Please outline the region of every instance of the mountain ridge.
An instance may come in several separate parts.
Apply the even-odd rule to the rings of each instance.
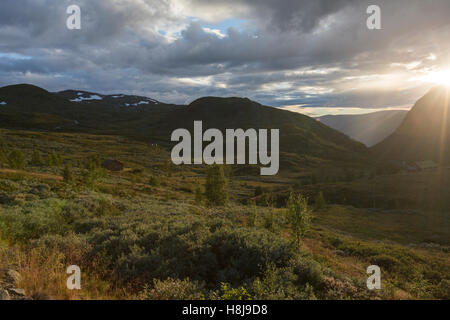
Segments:
[[[167,147],[174,145],[170,140],[171,132],[178,128],[192,129],[194,121],[202,119],[204,129],[211,128],[225,129],[229,128],[280,129],[280,152],[291,155],[285,158],[292,162],[319,163],[330,161],[347,162],[364,162],[368,157],[368,150],[363,144],[350,139],[345,135],[305,115],[292,113],[288,111],[262,105],[247,98],[231,97],[227,98],[213,97],[202,97],[187,105],[173,105],[160,103],[132,109],[139,112],[129,112],[129,108],[115,107],[99,94],[72,90],[55,93],[51,93],[45,90],[39,91],[44,97],[37,102],[32,100],[30,105],[39,109],[39,115],[27,104],[33,97],[37,87],[22,86],[0,88],[0,100],[5,98],[7,103],[11,96],[8,91],[20,92],[21,102],[13,101],[6,111],[0,107],[0,123],[1,127],[36,128],[40,130],[82,132],[100,134],[122,135],[141,140],[151,140]],[[25,121],[24,114],[30,119],[46,119],[56,118],[50,123],[46,121]],[[87,100],[69,101],[75,99],[74,93],[78,97],[99,96]],[[15,117],[15,121],[11,126],[11,117]]]
[[[419,99],[408,113],[404,120],[397,130],[384,140],[371,148],[372,152],[382,159],[415,161],[428,160],[432,160],[442,164],[446,163],[450,163],[450,88],[438,86],[429,90],[423,97]]]
[[[394,132],[400,125],[407,114],[408,110],[384,110],[365,114],[349,115],[328,115],[317,117],[316,119],[332,128],[344,133],[353,139],[361,142],[370,147],[380,142]]]

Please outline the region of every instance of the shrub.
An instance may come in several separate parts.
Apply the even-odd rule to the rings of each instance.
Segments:
[[[436,287],[434,291],[434,296],[438,298],[438,299],[449,300],[450,298],[450,280],[446,279],[443,279]]]
[[[0,149],[0,165],[6,164],[8,163],[8,159],[6,151]]]
[[[8,157],[8,163],[11,168],[16,169],[24,169],[25,165],[25,157],[22,151],[15,149],[13,150],[12,150]]]
[[[32,155],[32,157],[30,163],[35,166],[40,166],[44,164],[44,161],[42,155],[39,150],[35,149],[34,148]]]
[[[257,186],[255,189],[254,195],[257,196],[261,195],[263,194],[263,190],[261,186]]]
[[[145,286],[143,291],[139,294],[138,298],[145,300],[201,300],[205,299],[202,286],[198,282],[192,281],[188,278],[183,280],[175,279],[169,277],[165,280],[154,279],[153,288],[149,288],[148,286]]]
[[[160,180],[155,176],[151,176],[149,180],[149,184],[152,186],[156,187],[160,186]]]
[[[88,169],[85,169],[82,173],[82,181],[88,186],[92,187],[96,181],[102,178],[106,177],[106,170],[100,167],[92,166]]]
[[[277,300],[300,299],[313,299],[315,295],[308,293],[306,297],[304,290],[307,287],[298,285],[298,276],[293,271],[292,267],[281,268],[277,268],[270,264],[266,269],[262,277],[258,277],[252,284],[250,290],[252,298],[258,300]]]
[[[36,239],[44,235],[51,234],[59,234],[61,235],[68,231],[70,228],[62,213],[62,210],[66,203],[65,201],[56,199],[48,199],[31,202],[27,202],[20,206],[16,206],[6,209],[0,218],[4,223],[5,230],[1,233],[17,241],[26,241],[30,239]]]
[[[209,167],[206,180],[205,193],[206,197],[210,204],[219,206],[227,204],[228,200],[227,183],[222,166],[214,165]]]
[[[198,186],[195,191],[195,202],[197,205],[201,205],[203,201],[204,196],[200,186]]]
[[[47,166],[51,167],[56,166],[61,166],[62,164],[62,157],[58,154],[55,152],[51,152],[51,153],[47,155]]]
[[[16,182],[9,180],[0,179],[0,191],[4,191],[8,193],[12,193],[12,192],[20,190],[21,186]]]
[[[90,238],[93,245],[91,255],[95,256],[103,253],[110,258],[110,266],[116,276],[123,281],[140,279],[146,282],[156,279],[164,279],[175,276],[180,279],[190,278],[195,281],[205,282],[206,286],[213,287],[222,282],[238,285],[261,274],[268,263],[272,263],[278,266],[285,266],[295,256],[291,245],[286,241],[264,230],[241,228],[237,228],[221,219],[212,219],[201,216],[190,216],[182,221],[176,216],[161,218],[154,215],[133,217],[128,215],[123,216],[94,219],[80,223],[74,230],[91,234]]]
[[[247,291],[244,287],[232,288],[226,283],[222,283],[221,285],[221,289],[222,293],[221,298],[223,300],[250,300],[251,298],[250,294]]]
[[[323,209],[326,205],[326,202],[322,192],[321,190],[316,197],[314,203],[314,209],[317,210]]]
[[[99,156],[97,155],[93,155],[95,156],[90,156],[85,164],[85,168],[90,171],[95,171],[95,169],[101,168],[101,161]]]
[[[321,265],[309,256],[303,255],[296,259],[291,262],[292,266],[292,271],[298,278],[298,282],[300,285],[304,285],[308,284],[319,290],[323,288],[325,284],[325,275],[327,272]]]
[[[390,272],[392,271],[400,265],[400,263],[396,258],[383,254],[381,254],[370,258],[370,262],[374,264],[375,265],[377,265],[384,270],[386,270]]]
[[[275,226],[274,211],[273,207],[270,207],[269,211],[264,215],[264,220],[263,224],[264,228],[265,228],[270,231],[275,231]]]
[[[66,183],[69,183],[73,181],[73,178],[70,164],[66,164],[64,168],[63,174],[63,178]]]
[[[249,208],[249,212],[247,218],[247,225],[248,227],[252,227],[256,226],[257,210],[256,206],[256,202],[254,200],[250,200],[248,206]]]

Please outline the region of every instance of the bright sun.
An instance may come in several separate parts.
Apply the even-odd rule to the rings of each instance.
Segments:
[[[426,75],[427,81],[432,82],[436,84],[448,86],[450,87],[450,69],[446,70],[440,71],[430,73],[427,77]]]

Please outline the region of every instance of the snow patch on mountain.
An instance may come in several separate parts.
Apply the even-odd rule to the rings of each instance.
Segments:
[[[154,104],[159,103],[154,100],[150,99],[149,100],[145,100],[135,103],[125,103],[125,106],[129,107],[130,106],[146,105],[150,105],[148,104],[152,103]]]
[[[70,100],[70,101],[75,102],[89,101],[94,100],[103,100],[103,98],[97,95],[92,95],[88,97],[84,97],[80,96],[78,98]]]

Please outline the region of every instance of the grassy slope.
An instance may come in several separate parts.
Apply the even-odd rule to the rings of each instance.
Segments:
[[[24,277],[24,288],[36,297],[63,298],[134,298],[139,290],[134,286],[127,286],[111,275],[112,270],[107,267],[114,251],[108,253],[111,247],[105,246],[105,254],[98,253],[87,262],[84,257],[96,246],[102,247],[107,244],[98,241],[117,228],[123,238],[127,234],[140,242],[138,229],[158,223],[164,229],[173,224],[190,226],[194,238],[196,227],[219,218],[222,223],[230,223],[236,231],[242,229],[250,237],[254,229],[245,227],[251,207],[241,204],[254,195],[255,187],[260,186],[267,192],[278,193],[287,189],[286,181],[293,185],[297,180],[284,177],[279,181],[263,180],[254,176],[232,176],[230,184],[231,204],[225,208],[209,208],[195,203],[193,190],[204,183],[204,167],[174,167],[168,163],[169,155],[165,150],[118,136],[50,133],[2,130],[1,134],[11,146],[20,146],[29,158],[34,147],[45,153],[55,151],[63,155],[66,160],[76,164],[97,153],[103,158],[117,158],[125,162],[126,167],[140,170],[134,173],[129,170],[121,174],[112,173],[96,182],[93,188],[79,184],[71,185],[18,174],[0,175],[1,203],[0,216],[16,215],[16,210],[29,207],[34,213],[47,212],[45,208],[62,205],[74,209],[74,224],[61,231],[58,224],[54,225],[53,233],[64,232],[68,240],[62,244],[50,236],[32,240],[36,249],[30,249],[12,234],[4,235],[0,249],[1,263],[18,264]],[[316,212],[313,225],[302,246],[303,254],[311,256],[322,268],[331,270],[317,288],[320,298],[391,298],[445,298],[445,279],[449,275],[448,236],[449,211],[424,210],[411,213],[401,211],[374,211],[346,206],[332,205]],[[258,217],[256,230],[266,237],[291,241],[281,209],[275,209],[275,230],[269,231],[263,228],[272,209],[265,207],[257,207]],[[65,279],[64,265],[76,263],[86,267],[86,285],[80,293],[68,293],[62,284]],[[375,295],[364,289],[365,268],[373,262],[383,267],[383,290]],[[383,176],[374,178],[380,184],[379,197],[390,197],[393,190],[382,187],[397,182],[402,186],[411,184],[411,179],[434,180],[433,176],[407,176],[402,180],[395,176]],[[26,170],[60,175],[63,168],[45,167],[27,167]],[[351,188],[366,190],[364,179],[341,183]],[[300,190],[320,187],[327,195],[327,185],[332,189],[337,183],[302,186]],[[177,260],[191,249],[178,247]],[[148,184],[151,176],[159,177],[160,185]],[[75,165],[74,174],[78,180],[80,169]],[[86,211],[86,217],[76,215]],[[51,244],[60,243],[56,249]],[[323,285],[331,291],[320,289]],[[197,267],[209,267],[201,264]],[[432,242],[436,245],[425,245]]]

